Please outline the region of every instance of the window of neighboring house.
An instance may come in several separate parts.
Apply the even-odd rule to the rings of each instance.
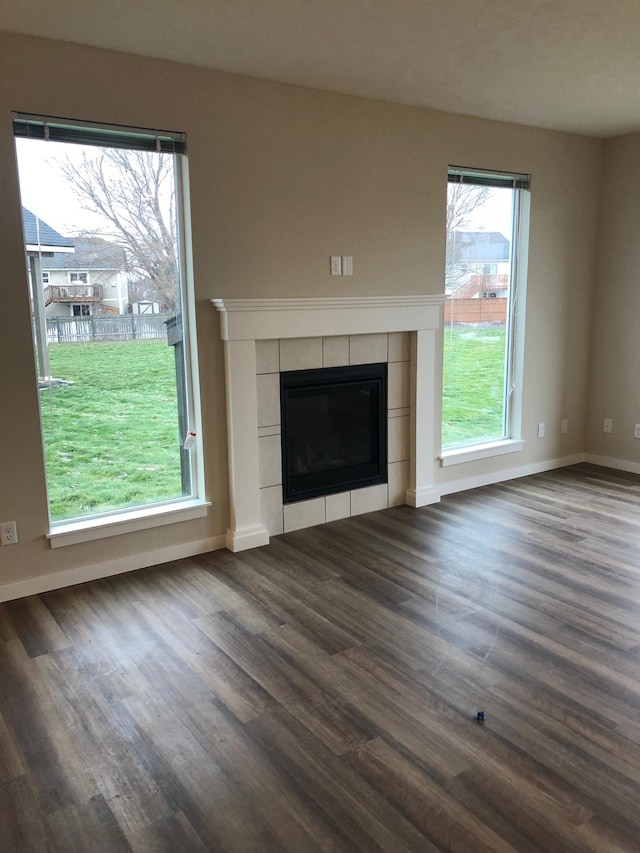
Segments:
[[[44,285],[48,285],[50,281],[50,273],[47,271],[43,271],[42,274],[42,281]]]
[[[183,448],[186,436],[196,430],[197,402],[193,395],[195,356],[190,330],[194,301],[185,276],[183,200],[185,189],[185,141],[182,134],[88,125],[57,119],[16,115],[14,123],[33,316],[34,336],[52,543],[112,524],[115,532],[153,524],[204,514],[201,467],[196,447]],[[67,269],[84,255],[98,258],[118,275],[123,304],[133,301],[142,286],[168,308],[162,316],[121,318],[98,312],[91,293],[83,303],[71,303],[71,317],[92,317],[91,324],[69,323],[56,303],[45,302],[44,289],[34,284],[41,279],[42,258],[45,254]],[[81,269],[69,273],[69,284],[88,284],[91,275]]]
[[[523,209],[528,196],[529,176],[452,168],[449,173],[447,213],[442,432],[443,462],[457,454],[476,447],[519,439],[519,367],[518,353],[521,348],[524,273],[523,252]]]

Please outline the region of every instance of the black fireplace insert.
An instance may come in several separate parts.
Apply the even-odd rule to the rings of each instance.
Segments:
[[[343,367],[281,372],[281,415],[282,437],[283,501],[289,503],[387,482],[387,363],[379,363]]]

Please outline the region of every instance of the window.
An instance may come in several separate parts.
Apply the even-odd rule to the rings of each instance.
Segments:
[[[42,282],[44,285],[48,285],[50,280],[50,275],[48,271],[43,271],[42,274]]]
[[[192,436],[184,449],[186,437],[197,430],[192,378],[195,356],[188,328],[193,302],[185,280],[182,204],[185,145],[183,135],[79,124],[72,121],[17,115],[14,121],[33,323],[43,442],[52,537],[64,537],[71,530],[112,525],[116,533],[142,518],[177,518],[202,501],[200,468]],[[166,308],[165,313],[141,317],[125,311],[143,295]],[[42,269],[44,257],[49,270],[59,271],[60,285],[45,290]]]
[[[449,173],[447,208],[442,436],[443,460],[465,461],[464,450],[519,439],[518,413],[520,325],[518,320],[523,301],[523,209],[528,196],[529,176],[452,168]]]

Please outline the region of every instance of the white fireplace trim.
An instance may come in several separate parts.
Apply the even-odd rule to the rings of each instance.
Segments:
[[[269,534],[261,516],[257,419],[256,340],[262,340],[401,332],[412,332],[409,487],[406,491],[406,503],[415,507],[437,502],[440,496],[433,483],[434,469],[438,454],[434,425],[438,404],[436,397],[437,382],[436,331],[440,325],[444,296],[414,296],[256,299],[215,299],[211,301],[220,314],[221,337],[224,342],[225,358],[230,490],[230,525],[226,537],[227,547],[235,552],[269,543]]]

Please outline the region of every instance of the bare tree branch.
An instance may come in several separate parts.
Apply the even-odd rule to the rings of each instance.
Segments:
[[[468,224],[474,212],[486,202],[491,191],[490,187],[451,182],[448,186],[446,227],[447,239],[446,256],[445,287],[447,293],[452,293],[462,285],[473,271],[468,263],[462,266],[458,262],[456,254],[456,232],[464,229]]]
[[[173,193],[173,163],[170,155],[120,149],[102,149],[97,157],[83,153],[79,164],[68,156],[61,166],[63,175],[84,209],[99,215],[105,223],[98,236],[110,239],[125,251],[131,278],[130,301],[145,297],[164,304],[171,311],[178,310],[179,287]]]

